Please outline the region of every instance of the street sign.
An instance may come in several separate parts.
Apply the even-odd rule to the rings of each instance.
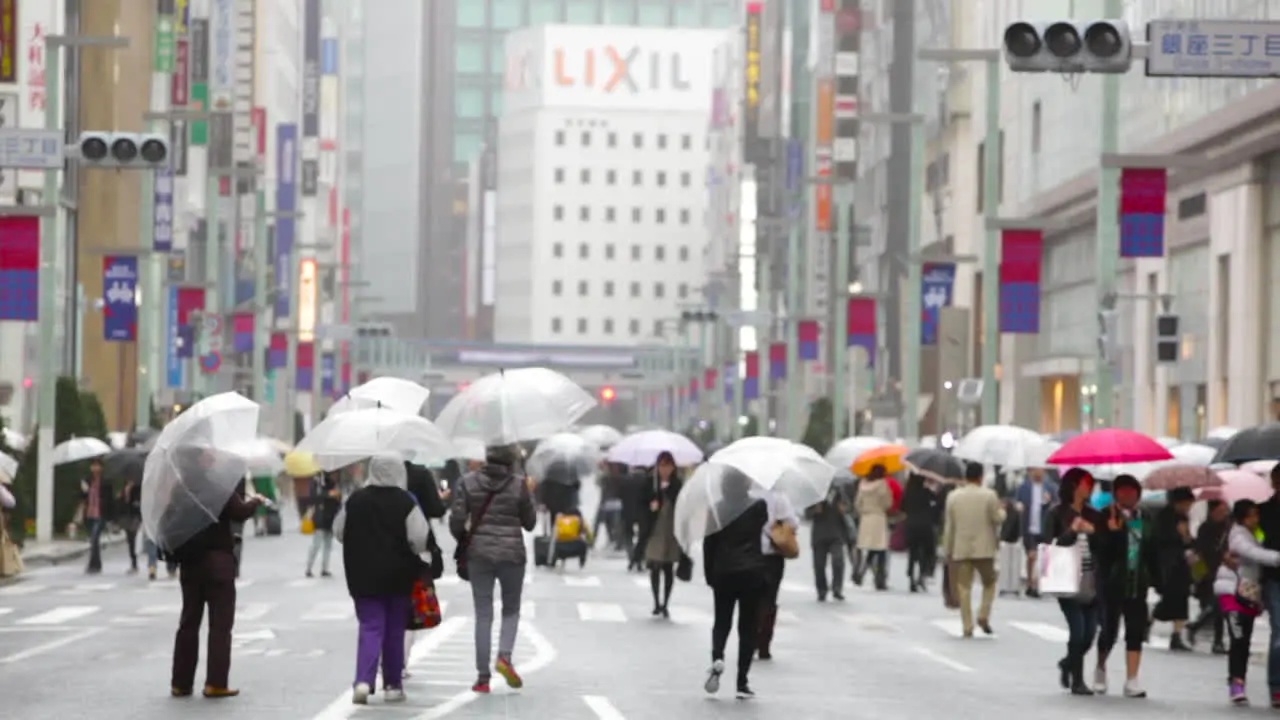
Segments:
[[[222,358],[221,353],[215,350],[199,358],[199,362],[202,372],[209,374],[215,373],[220,369],[222,362]]]
[[[1147,40],[1146,75],[1156,77],[1280,77],[1280,21],[1163,19],[1150,21],[1147,25]]]
[[[9,128],[0,128],[0,167],[38,170],[61,169],[64,164],[64,147],[63,132],[59,130],[48,130]]]

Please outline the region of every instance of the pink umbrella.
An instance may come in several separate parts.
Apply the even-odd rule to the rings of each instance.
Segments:
[[[1074,466],[1150,462],[1174,459],[1173,455],[1162,445],[1155,440],[1143,434],[1129,430],[1109,428],[1087,432],[1069,440],[1047,459],[1049,464]]]
[[[1269,480],[1254,473],[1242,470],[1225,470],[1217,472],[1224,484],[1218,487],[1203,488],[1197,492],[1197,498],[1204,500],[1218,499],[1233,504],[1240,499],[1248,499],[1257,502],[1263,502],[1271,498],[1273,493]]]
[[[1268,477],[1273,469],[1277,464],[1277,460],[1258,460],[1242,464],[1239,469],[1256,474],[1263,477]]]

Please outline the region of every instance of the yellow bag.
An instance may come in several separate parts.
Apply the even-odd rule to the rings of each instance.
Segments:
[[[557,542],[572,542],[580,539],[582,532],[582,522],[580,516],[574,515],[559,515],[556,521],[556,538]]]
[[[312,511],[309,509],[302,519],[301,526],[301,532],[305,535],[313,535],[316,529]]]

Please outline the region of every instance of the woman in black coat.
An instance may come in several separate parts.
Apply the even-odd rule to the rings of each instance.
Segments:
[[[1082,468],[1072,468],[1063,477],[1059,487],[1059,501],[1049,513],[1047,535],[1056,546],[1074,546],[1083,539],[1090,547],[1082,566],[1080,592],[1074,597],[1058,597],[1059,605],[1068,627],[1067,655],[1059,661],[1060,684],[1074,695],[1093,695],[1084,678],[1084,657],[1092,645],[1098,628],[1099,612],[1097,600],[1097,574],[1093,559],[1097,556],[1097,541],[1106,523],[1105,517],[1088,503],[1093,491],[1094,478]]]
[[[1167,493],[1167,505],[1156,514],[1153,529],[1152,541],[1156,558],[1157,583],[1160,599],[1152,613],[1152,620],[1173,623],[1175,631],[1170,641],[1170,651],[1185,651],[1190,649],[1183,639],[1183,627],[1189,617],[1189,601],[1192,589],[1192,578],[1188,552],[1194,548],[1194,537],[1190,534],[1188,513],[1195,500],[1193,493],[1188,488],[1175,488]]]
[[[905,526],[908,555],[907,569],[911,593],[925,590],[925,579],[932,576],[937,548],[936,521],[938,512],[936,493],[928,487],[925,476],[913,473],[909,476],[903,496],[901,507],[906,517]]]

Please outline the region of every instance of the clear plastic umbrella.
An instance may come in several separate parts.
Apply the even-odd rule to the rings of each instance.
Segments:
[[[144,466],[141,505],[142,521],[147,533],[161,549],[170,550],[178,547],[215,521],[238,484],[245,478],[246,460],[227,449],[250,441],[256,436],[259,408],[257,404],[235,393],[222,393],[197,402],[167,425],[157,436]]]
[[[847,470],[859,456],[868,450],[891,444],[889,440],[871,436],[857,436],[841,440],[828,450],[825,457],[826,461],[834,467]]]
[[[700,465],[684,484],[677,499],[674,514],[674,530],[677,541],[687,554],[693,555],[695,546],[709,535],[717,532],[739,517],[755,502],[763,497],[764,488],[738,469],[732,466],[709,462]]]
[[[309,453],[323,471],[334,470],[377,455],[399,454],[408,460],[423,455],[448,457],[453,448],[453,443],[437,426],[420,416],[383,408],[370,408],[342,413],[327,417],[308,433],[297,446],[296,452]]]
[[[607,425],[592,425],[578,431],[579,435],[586,439],[600,449],[607,449],[615,445],[623,439],[623,435],[619,430]]]
[[[822,501],[829,493],[836,471],[826,460],[810,447],[781,438],[765,437],[749,437],[737,441],[717,452],[708,459],[709,463],[733,467],[747,475],[758,485],[785,495],[795,508],[802,509]]]
[[[0,473],[12,478],[16,476],[18,468],[18,463],[16,459],[4,453],[0,452]]]
[[[545,439],[540,442],[525,463],[526,470],[530,476],[540,480],[548,479],[548,470],[557,463],[566,465],[574,471],[578,478],[584,480],[593,476],[598,472],[602,454],[595,444],[579,435],[572,433],[561,433]]]
[[[282,455],[272,441],[266,438],[256,438],[250,441],[230,447],[230,451],[245,459],[248,471],[255,476],[266,475],[276,475],[285,471],[285,464]]]
[[[478,440],[488,446],[541,439],[566,430],[597,404],[593,397],[566,376],[546,368],[537,367],[503,371],[480,378],[450,400],[434,422],[450,438]]]
[[[1039,434],[1021,427],[1006,425],[986,425],[975,428],[964,436],[953,450],[953,454],[958,458],[987,465],[995,465],[1010,469],[1035,467],[1043,451],[1045,439]]]
[[[20,452],[26,450],[29,442],[28,438],[20,433],[4,427],[0,432],[3,436],[4,444],[13,449]]]
[[[685,436],[665,430],[646,430],[625,437],[608,451],[607,457],[608,461],[635,467],[650,467],[656,464],[657,457],[663,452],[671,453],[677,465],[682,467],[694,465],[703,461],[704,456],[700,448]]]
[[[417,416],[429,397],[430,390],[412,381],[393,377],[378,377],[351,389],[330,408],[327,414],[330,416],[355,410],[382,407]]]
[[[91,437],[79,438],[74,437],[55,446],[53,454],[53,465],[67,464],[104,456],[112,452],[111,446],[101,440]]]

